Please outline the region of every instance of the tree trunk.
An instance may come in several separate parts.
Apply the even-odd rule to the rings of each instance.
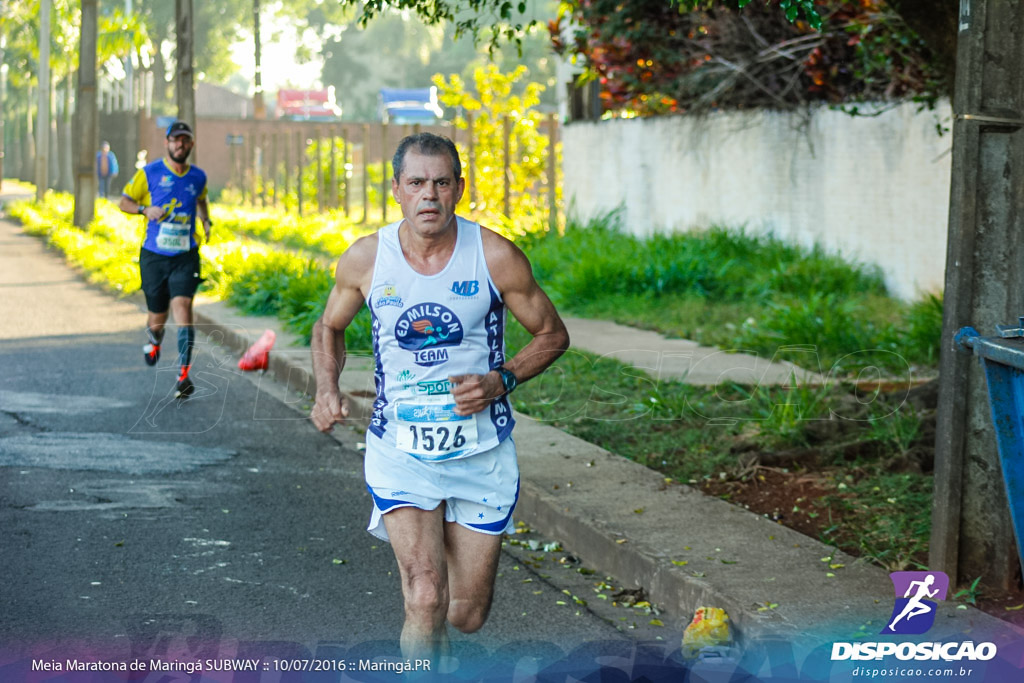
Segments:
[[[5,169],[4,165],[5,153],[5,118],[4,114],[6,98],[7,82],[6,76],[7,72],[3,65],[5,56],[6,36],[0,29],[0,189],[2,189],[3,180],[5,176]],[[6,6],[7,0],[0,0],[0,16],[6,15],[7,8]]]
[[[50,49],[50,0],[40,0],[40,29],[39,33],[38,88],[36,157],[35,180],[37,201],[42,202],[49,184],[49,138],[50,134],[51,80],[49,65]]]
[[[97,87],[97,0],[82,0],[81,5],[82,14],[77,97],[77,111],[75,116],[77,145],[76,149],[74,222],[75,226],[84,227],[94,218],[98,182],[95,169],[95,154],[99,146]]]
[[[57,136],[57,148],[58,156],[57,167],[58,171],[56,188],[62,192],[73,192],[74,180],[72,162],[72,146],[71,123],[72,97],[71,90],[73,85],[70,71],[65,78],[63,92],[64,96],[63,109],[58,121]]]
[[[177,71],[176,84],[177,118],[186,122],[195,129],[194,67],[193,50],[194,23],[193,6],[192,0],[176,0],[176,46]]]
[[[28,98],[26,103],[25,114],[23,121],[25,127],[24,134],[21,138],[23,142],[22,147],[22,161],[19,178],[24,181],[29,182],[34,182],[35,166],[35,139],[33,121],[34,112],[32,106],[32,102],[34,94],[33,87],[28,87]]]

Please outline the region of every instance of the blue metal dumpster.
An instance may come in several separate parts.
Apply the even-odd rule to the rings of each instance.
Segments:
[[[1018,553],[1024,566],[1024,481],[1024,317],[1021,317],[1017,326],[996,325],[998,337],[983,337],[972,327],[961,328],[954,337],[955,347],[962,351],[972,351],[982,364],[985,372],[1000,461],[1017,544]]]

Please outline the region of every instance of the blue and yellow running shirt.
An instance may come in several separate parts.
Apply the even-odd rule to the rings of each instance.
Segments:
[[[198,246],[195,238],[197,202],[207,198],[207,178],[205,172],[191,164],[183,175],[179,175],[169,167],[163,158],[140,168],[122,192],[126,196],[143,206],[159,206],[165,211],[160,220],[147,222],[144,249],[160,254],[171,256],[188,251]]]

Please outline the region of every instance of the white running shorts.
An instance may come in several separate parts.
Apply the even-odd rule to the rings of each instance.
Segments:
[[[467,457],[437,462],[425,462],[389,446],[373,435],[368,435],[364,464],[365,478],[374,503],[368,532],[383,540],[389,540],[382,518],[388,511],[402,507],[412,506],[425,510],[434,510],[443,500],[445,504],[445,520],[485,534],[499,535],[513,529],[512,514],[519,496],[519,472],[513,438],[506,439],[493,448]]]

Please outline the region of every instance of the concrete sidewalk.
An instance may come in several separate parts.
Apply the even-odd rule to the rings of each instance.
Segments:
[[[821,377],[787,361],[770,361],[755,355],[703,346],[690,340],[668,338],[656,332],[629,327],[606,321],[575,318],[564,318],[573,345],[603,357],[611,357],[643,370],[654,379],[673,379],[696,385],[713,386],[729,381],[751,385],[783,385],[795,382],[821,383]]]
[[[516,516],[602,572],[613,575],[625,585],[645,588],[652,602],[665,610],[664,621],[672,630],[682,631],[699,605],[725,608],[740,644],[759,639],[783,639],[812,646],[838,639],[853,640],[857,631],[875,635],[883,628],[893,606],[893,587],[886,572],[758,515],[678,483],[668,484],[661,474],[520,414],[515,436],[521,466],[521,494]],[[293,346],[295,336],[282,330],[279,320],[243,316],[224,303],[198,300],[196,308],[197,323],[214,339],[241,352],[268,328],[279,334],[269,371],[293,390],[311,395],[314,389],[308,348]],[[1024,636],[1009,625],[972,608],[960,610],[947,601],[928,637],[935,640],[964,636],[1007,643]],[[365,428],[373,394],[372,362],[367,358],[353,358],[342,373],[341,386],[353,406],[353,422]],[[587,321],[587,341],[609,330],[621,335],[621,327]],[[630,353],[657,353],[635,339]]]

